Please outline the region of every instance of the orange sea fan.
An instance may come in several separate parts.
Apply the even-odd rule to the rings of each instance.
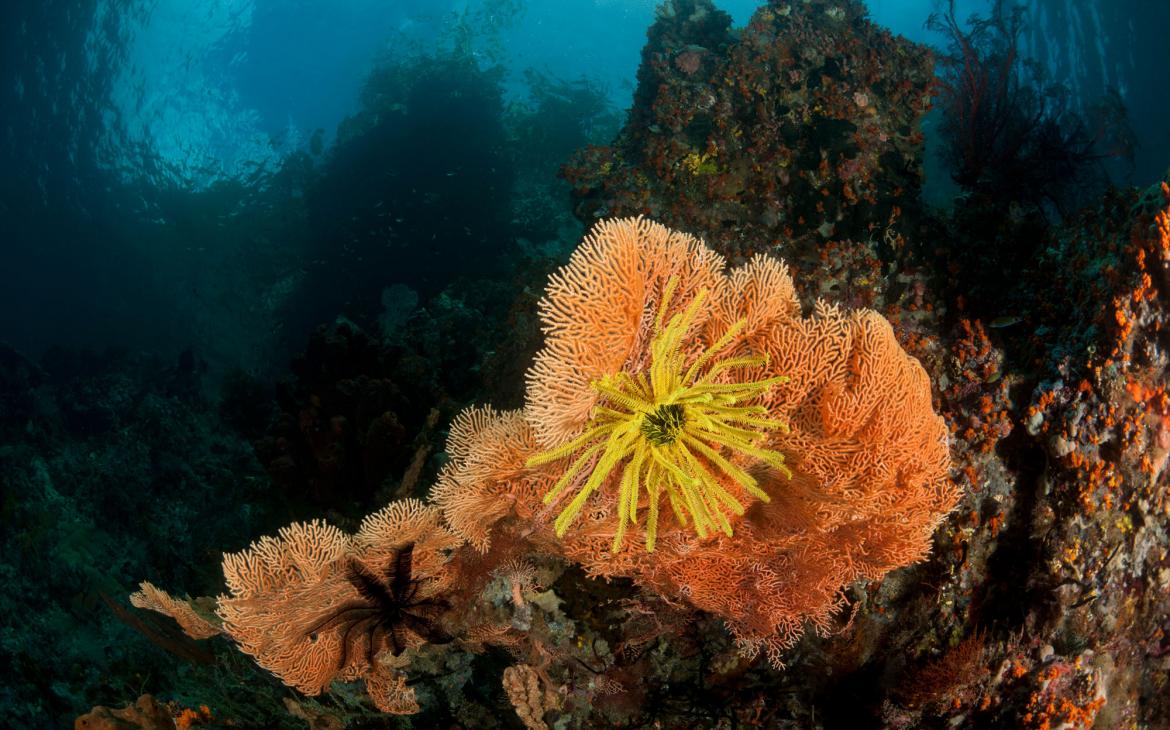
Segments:
[[[518,510],[522,517],[530,518],[541,497],[549,490],[556,477],[526,469],[525,461],[539,449],[534,430],[522,411],[497,411],[490,407],[473,406],[463,411],[452,422],[445,450],[450,460],[443,468],[430,494],[431,500],[442,512],[449,528],[483,554],[491,546],[491,528],[499,519]]]
[[[547,340],[531,368],[524,416],[487,413],[458,436],[456,468],[498,448],[500,427],[524,433],[509,453],[506,470],[484,478],[462,467],[462,479],[449,485],[440,501],[449,523],[468,522],[474,512],[486,517],[476,528],[482,542],[490,538],[488,527],[516,531],[527,521],[530,539],[583,565],[592,575],[630,577],[646,588],[723,617],[746,652],[765,650],[775,662],[808,623],[824,629],[846,586],[860,578],[876,578],[926,555],[932,531],[959,498],[947,477],[949,465],[945,424],[932,410],[929,380],[920,365],[900,348],[885,318],[871,311],[845,312],[820,303],[805,318],[784,264],[761,256],[726,275],[722,258],[693,238],[642,219],[599,222],[565,267],[553,277],[540,308]],[[732,445],[686,456],[689,470],[680,481],[703,469],[726,493],[727,529],[704,536],[687,525],[686,514],[664,509],[655,544],[636,532],[622,544],[623,517],[643,514],[665,495],[651,483],[629,490],[629,471],[607,465],[603,480],[586,484],[608,452],[582,438],[623,393],[597,383],[625,382],[632,393],[648,392],[654,347],[670,327],[686,327],[677,362],[684,370],[716,349],[729,363],[714,380],[761,415],[739,415]],[[539,486],[552,483],[568,493],[588,491],[569,524],[550,525],[558,505],[543,507]],[[467,509],[508,493],[506,507]],[[523,490],[508,486],[515,477],[526,481]]]
[[[701,289],[716,290],[723,281],[724,260],[692,236],[674,231],[642,218],[600,221],[589,233],[564,268],[552,276],[539,306],[546,342],[529,372],[526,411],[540,443],[546,447],[560,445],[579,433],[598,400],[593,381],[626,368],[641,368],[649,357],[648,347],[653,321],[664,289],[673,276],[679,283],[668,316],[680,312]],[[713,305],[699,313],[701,326],[714,309]]]
[[[394,654],[441,636],[431,623],[443,611],[442,596],[449,587],[448,554],[461,541],[441,524],[440,511],[415,499],[397,501],[367,517],[353,536],[323,522],[295,523],[280,530],[278,537],[263,537],[244,551],[224,556],[223,569],[230,594],[218,598],[218,611],[226,633],[261,665],[304,694],[320,694],[335,680],[367,679],[371,696],[378,704],[401,709],[413,700],[386,690],[402,684],[391,677],[378,655],[387,650]],[[388,617],[378,609],[381,595],[401,600],[404,610]]]
[[[197,640],[206,639],[221,633],[221,628],[197,612],[190,601],[175,598],[147,581],[142,581],[138,591],[131,594],[129,598],[132,605],[138,608],[150,610],[166,615],[176,621],[187,636]]]

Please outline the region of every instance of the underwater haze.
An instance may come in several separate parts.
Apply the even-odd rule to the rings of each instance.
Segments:
[[[9,0],[0,7],[0,655],[0,726],[19,728],[757,727],[774,728],[1165,727],[1170,718],[1170,105],[1165,90],[1170,2],[1125,0]]]

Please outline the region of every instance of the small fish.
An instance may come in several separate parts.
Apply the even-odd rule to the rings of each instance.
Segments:
[[[1023,317],[1016,315],[1006,315],[1004,316],[998,317],[991,321],[988,326],[997,329],[1010,327],[1023,321]]]

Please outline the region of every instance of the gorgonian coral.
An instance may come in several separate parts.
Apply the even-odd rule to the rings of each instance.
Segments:
[[[526,408],[521,412],[470,411],[453,430],[453,456],[434,495],[451,528],[486,550],[493,533],[530,542],[580,563],[593,575],[630,577],[651,591],[680,598],[724,618],[746,652],[767,648],[774,662],[808,622],[824,628],[848,584],[918,561],[928,552],[931,533],[959,496],[949,480],[945,425],[932,408],[929,380],[919,363],[900,348],[886,319],[869,310],[846,312],[820,303],[805,317],[784,264],[761,255],[727,275],[723,259],[694,238],[639,218],[600,222],[549,285],[540,307],[546,341],[529,373]],[[646,530],[626,532],[644,513]]]
[[[315,695],[327,690],[333,681],[364,679],[373,702],[384,712],[407,714],[418,710],[413,691],[395,667],[394,658],[406,649],[449,640],[437,623],[438,615],[449,606],[443,595],[451,589],[446,554],[459,540],[440,524],[438,510],[415,499],[397,501],[364,519],[358,532],[351,536],[321,521],[293,524],[281,529],[278,538],[265,536],[245,550],[224,556],[223,569],[230,594],[218,597],[218,612],[225,633],[259,664],[305,694]]]

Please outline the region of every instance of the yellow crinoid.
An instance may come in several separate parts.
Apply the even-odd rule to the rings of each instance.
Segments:
[[[701,538],[716,530],[732,535],[728,512],[741,516],[746,508],[721,482],[729,479],[760,501],[770,501],[754,476],[732,462],[730,455],[737,453],[789,474],[781,454],[758,445],[768,431],[787,428],[783,421],[768,417],[766,407],[754,403],[774,385],[788,380],[783,375],[742,381],[727,375],[767,363],[767,356],[721,356],[745,328],[746,319],[735,320],[714,343],[688,358],[683,345],[710,293],[702,288],[684,310],[663,323],[679,280],[673,276],[665,286],[654,324],[647,369],[633,374],[621,370],[591,382],[599,398],[582,433],[565,444],[532,456],[527,463],[530,468],[573,457],[570,464],[543,500],[549,505],[573,484],[578,491],[553,524],[559,538],[578,517],[591,495],[618,471],[617,524],[611,551],[619,551],[628,525],[638,523],[638,510],[643,490],[647,495],[646,550],[654,551],[661,499],[664,495],[680,525],[690,524]]]

